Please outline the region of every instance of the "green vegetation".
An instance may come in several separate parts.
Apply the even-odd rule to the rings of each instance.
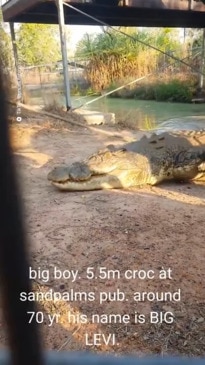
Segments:
[[[3,21],[2,11],[0,8],[0,50],[1,48],[0,57],[0,61],[1,65],[5,70],[13,65],[13,63],[12,46],[10,36],[5,30],[5,25]]]
[[[3,18],[1,8],[0,10],[0,66],[3,70],[3,76],[4,88],[5,88],[8,99],[12,96],[12,77],[10,72],[10,68],[13,67],[14,63],[12,49],[12,45],[11,41],[10,36],[5,30],[5,25],[3,21]]]
[[[191,100],[193,96],[193,90],[194,92],[192,85],[189,85],[189,83],[180,81],[181,80],[174,79],[167,83],[159,83],[159,84],[155,86],[155,100],[160,101],[172,101],[187,102],[191,102]]]
[[[96,36],[91,36],[85,35],[79,43],[76,52],[76,57],[90,60],[85,74],[92,89],[97,92],[103,92],[110,91],[129,82],[147,75],[143,82],[133,84],[111,94],[110,97],[134,98],[140,99],[162,101],[190,102],[194,96],[197,86],[198,76],[192,74],[189,67],[181,64],[168,56],[148,47],[140,42],[145,42],[159,49],[180,59],[186,59],[190,53],[190,41],[187,29],[187,43],[182,44],[179,40],[179,34],[177,30],[168,28],[159,29],[157,28],[140,30],[136,28],[121,28],[121,30],[134,38],[132,39],[125,34],[118,33],[109,29]],[[201,33],[197,30],[197,39],[200,39]]]
[[[59,36],[59,31],[57,25],[35,24],[21,24],[20,28],[17,33],[17,41],[19,60],[22,66],[31,66],[42,64],[49,64],[58,61],[61,57],[60,45]]]
[[[71,87],[71,95],[74,96],[90,96],[99,95],[99,93],[97,93],[90,87],[83,89],[79,86],[77,85]]]
[[[180,75],[178,75],[178,78],[173,78],[166,80],[165,76],[165,80],[153,79],[145,83],[141,83],[137,84],[131,88],[125,88],[115,92],[109,96],[116,98],[116,97],[132,99],[132,98],[142,100],[168,101],[175,102],[190,102],[194,96],[195,91],[196,87],[196,80],[192,79],[192,80],[181,79]],[[118,84],[113,84],[110,89],[113,90],[119,86]]]

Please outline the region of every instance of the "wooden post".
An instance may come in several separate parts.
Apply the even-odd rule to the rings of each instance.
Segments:
[[[61,48],[63,65],[64,83],[66,102],[66,107],[67,111],[71,109],[71,104],[70,87],[68,69],[67,51],[66,42],[65,22],[64,16],[63,1],[61,0],[56,0],[57,7],[58,11],[59,27],[61,44]]]

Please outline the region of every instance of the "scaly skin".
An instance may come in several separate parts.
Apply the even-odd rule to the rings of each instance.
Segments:
[[[60,190],[69,191],[80,191],[106,189],[118,189],[134,187],[145,185],[156,185],[164,181],[172,180],[181,181],[198,180],[205,176],[205,140],[205,130],[196,132],[192,131],[191,132],[163,133],[159,135],[154,134],[149,137],[144,137],[140,140],[129,143],[117,148],[108,145],[107,149],[100,151],[82,162],[78,162],[68,166],[59,166],[54,168],[48,175],[48,180]]]

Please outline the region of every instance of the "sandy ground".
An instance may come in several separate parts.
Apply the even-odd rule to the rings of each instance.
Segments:
[[[152,188],[147,187],[139,189],[66,193],[60,192],[50,185],[46,178],[48,172],[56,164],[78,161],[110,143],[118,144],[134,136],[131,132],[121,131],[121,138],[113,137],[116,133],[114,129],[109,129],[110,136],[87,129],[68,126],[61,122],[53,123],[40,117],[36,120],[32,118],[25,118],[23,125],[12,124],[11,129],[12,140],[25,209],[24,215],[31,255],[32,267],[40,274],[33,282],[33,290],[38,293],[45,293],[50,290],[69,296],[70,301],[62,300],[56,301],[45,299],[39,302],[38,315],[33,319],[43,323],[38,325],[44,337],[44,347],[48,349],[65,350],[74,350],[85,349],[89,351],[122,354],[176,354],[194,356],[205,356],[205,230],[204,226],[205,200],[205,186],[201,184],[167,184]],[[181,293],[170,300],[158,301],[152,298],[158,293]],[[2,317],[0,329],[0,340],[1,348],[7,346],[7,337]],[[151,300],[138,301],[135,293],[149,292]],[[155,317],[149,313],[154,312],[163,317],[162,323],[152,323]],[[62,273],[67,274],[67,278],[55,279],[54,274],[57,269]],[[153,270],[154,279],[143,279],[149,270]],[[71,270],[78,270],[76,281],[71,276]],[[93,314],[100,314],[99,323],[94,322]],[[136,278],[126,278],[127,269],[131,275]],[[170,311],[173,315],[174,323],[169,323],[171,316]],[[120,314],[115,319],[110,314]]]

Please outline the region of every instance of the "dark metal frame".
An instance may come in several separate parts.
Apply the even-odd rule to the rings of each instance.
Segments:
[[[193,5],[198,7],[185,10],[180,10],[163,8],[163,6],[154,7],[132,6],[108,6],[89,3],[76,3],[75,1],[67,2],[82,11],[100,20],[113,26],[146,26],[155,27],[159,26],[166,27],[190,27],[203,28],[205,23],[205,4],[193,1],[192,0]],[[58,17],[55,4],[55,0],[11,0],[2,6],[4,21],[9,22],[58,24]],[[86,25],[98,25],[94,20],[85,17],[77,13],[74,10],[66,8],[65,11],[65,24]]]

